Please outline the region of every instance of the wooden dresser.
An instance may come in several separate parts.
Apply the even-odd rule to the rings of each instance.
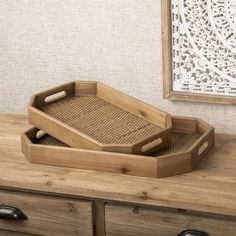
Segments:
[[[72,169],[29,164],[21,152],[20,139],[20,133],[26,130],[29,126],[24,116],[1,114],[0,119],[0,207],[18,208],[29,219],[21,221],[6,220],[0,219],[0,235],[22,236],[31,235],[66,236],[74,235],[85,236],[95,235],[104,236],[177,236],[182,232],[189,229],[203,231],[212,236],[236,236],[236,135],[217,135],[215,147],[208,156],[200,165],[196,171],[177,176],[159,179],[155,179]]]

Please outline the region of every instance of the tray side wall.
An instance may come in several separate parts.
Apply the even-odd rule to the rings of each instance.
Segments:
[[[175,117],[174,117],[172,117],[172,121],[173,129],[174,132],[187,133],[193,133],[197,131],[198,131],[198,120],[194,118]]]
[[[174,155],[168,155],[164,157],[157,157],[157,177],[159,178],[166,177],[170,176],[184,173],[189,172],[192,170],[191,159],[191,153],[187,152],[183,152],[185,153],[181,153]]]
[[[165,129],[167,125],[167,116],[168,114],[164,112],[157,108],[153,107],[125,94],[121,92],[111,88],[101,83],[98,83],[97,88],[97,95],[102,98],[122,108],[127,110],[140,117],[160,126]]]
[[[93,81],[75,81],[75,96],[84,95],[97,95],[97,82]]]
[[[70,83],[63,84],[53,88],[39,93],[35,95],[35,104],[37,108],[46,104],[45,99],[47,97],[54,94],[59,93],[64,91],[66,94],[66,96],[74,96],[75,92],[75,83],[73,82],[68,82]]]
[[[174,154],[167,155],[165,156],[157,157],[157,172],[158,178],[179,174],[191,171],[198,166],[198,165],[207,154],[211,150],[214,145],[214,128],[203,121],[194,118],[172,117],[173,131],[178,132],[189,133],[198,132],[202,134],[201,138],[188,150],[186,152]],[[199,152],[202,148],[202,152],[200,154]],[[204,145],[207,143],[207,146]]]
[[[135,176],[152,177],[157,177],[156,168],[156,162],[155,158],[128,155],[124,154],[114,154],[107,152],[99,152],[93,151],[68,148],[55,147],[51,146],[35,145],[33,144],[30,148],[30,159],[29,159],[31,163],[64,167],[75,168],[89,170],[107,172],[119,174],[126,174]]]
[[[203,158],[207,155],[214,145],[215,141],[215,133],[214,128],[210,127],[209,127],[207,131],[206,131],[198,142],[192,147],[191,152],[191,156],[192,162],[191,160],[192,165],[192,169],[196,168],[198,164],[202,161]]]
[[[156,151],[160,150],[171,144],[171,140],[172,130],[168,128],[165,128],[167,129],[163,129],[159,134],[156,134],[152,136],[133,145],[133,149],[132,153],[137,154],[138,154],[142,153],[146,155],[150,155]],[[144,152],[142,152],[142,149],[144,146],[149,144],[149,142],[151,143],[155,140],[160,140],[161,142],[160,144],[151,148]]]
[[[50,135],[63,142],[72,147],[79,148],[86,148],[90,149],[101,150],[101,147],[88,137],[83,137],[83,134],[79,133],[74,129],[53,118],[46,114],[33,107],[29,107],[28,110],[28,116],[29,122],[38,128],[45,131]]]
[[[32,161],[31,160],[30,146],[32,143],[28,137],[26,133],[23,133],[21,136],[21,149],[23,153],[28,161]]]

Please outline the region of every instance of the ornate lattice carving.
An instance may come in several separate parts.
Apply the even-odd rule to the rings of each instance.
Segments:
[[[236,0],[172,0],[172,18],[173,56],[173,90],[176,91],[219,95],[236,96]]]

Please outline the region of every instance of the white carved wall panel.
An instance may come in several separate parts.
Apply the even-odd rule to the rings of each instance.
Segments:
[[[236,96],[236,0],[172,0],[172,27],[173,73],[172,89],[177,92],[196,93],[215,95]]]

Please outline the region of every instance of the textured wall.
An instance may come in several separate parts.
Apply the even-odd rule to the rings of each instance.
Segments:
[[[99,80],[155,106],[159,106],[172,114],[201,117],[216,127],[218,132],[227,132],[236,133],[236,106],[189,103],[185,102],[173,102],[162,99],[162,73],[160,0],[65,0],[0,0],[0,112],[9,112],[25,113],[27,104],[31,94],[63,82],[80,79],[85,80]]]

